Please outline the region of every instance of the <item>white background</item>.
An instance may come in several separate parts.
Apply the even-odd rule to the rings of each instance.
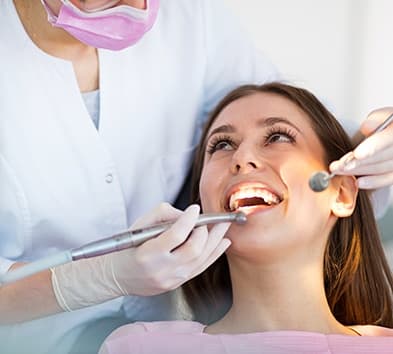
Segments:
[[[228,5],[239,18],[246,30],[253,38],[258,48],[266,53],[286,79],[311,90],[331,104],[339,116],[361,122],[372,109],[393,104],[392,94],[393,90],[393,0],[331,0],[327,1],[313,0],[225,0]]]

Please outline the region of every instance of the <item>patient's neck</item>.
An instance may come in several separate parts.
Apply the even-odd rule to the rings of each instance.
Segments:
[[[292,330],[328,333],[348,333],[348,329],[343,326],[336,321],[329,308],[325,294],[321,264],[310,264],[296,267],[281,263],[259,266],[237,260],[233,261],[229,260],[233,290],[233,305],[224,318],[207,328],[206,333],[243,333],[282,330]]]

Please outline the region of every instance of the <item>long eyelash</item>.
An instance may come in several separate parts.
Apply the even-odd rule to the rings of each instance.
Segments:
[[[275,126],[273,126],[269,128],[265,135],[264,140],[266,142],[268,142],[271,137],[276,134],[280,134],[284,135],[289,139],[291,143],[295,143],[297,134],[296,132],[287,127]]]
[[[226,142],[231,145],[233,145],[236,143],[235,142],[232,137],[231,137],[227,135],[217,135],[212,138],[207,145],[206,150],[209,155],[213,154],[216,150],[217,145],[222,142]]]

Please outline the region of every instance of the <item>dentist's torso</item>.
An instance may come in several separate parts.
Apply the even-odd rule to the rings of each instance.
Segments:
[[[71,63],[48,55],[34,45],[23,30],[11,0],[0,0],[0,62],[2,69],[0,83],[0,272],[5,272],[13,261],[30,261],[104,237],[127,229],[135,219],[163,201],[173,202],[183,183],[199,130],[208,110],[214,105],[223,87],[231,88],[238,82],[250,81],[256,74],[251,68],[229,62],[228,67],[222,66],[223,59],[233,54],[223,51],[229,44],[221,43],[216,54],[213,50],[215,43],[207,43],[207,26],[216,20],[205,15],[207,1],[163,1],[157,21],[152,30],[136,45],[120,52],[99,51],[99,84],[100,96],[99,130],[94,126],[84,103]],[[0,330],[0,343],[18,354],[24,351],[38,353],[70,351],[77,337],[83,335],[86,326],[100,318],[118,316],[121,306],[121,299],[94,307],[11,326],[3,326]],[[154,319],[154,310],[162,320],[171,316],[168,299],[160,297],[152,308],[148,298],[130,298],[127,308],[130,320]],[[266,65],[266,77],[273,73],[272,68]],[[65,338],[63,347],[58,345],[60,338]]]

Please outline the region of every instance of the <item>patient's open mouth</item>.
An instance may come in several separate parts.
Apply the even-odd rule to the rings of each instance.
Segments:
[[[233,212],[236,211],[242,211],[246,213],[249,213],[254,210],[258,209],[271,207],[279,204],[283,200],[280,196],[275,193],[264,187],[259,186],[255,185],[246,185],[238,188],[232,191],[227,198],[226,209]]]

